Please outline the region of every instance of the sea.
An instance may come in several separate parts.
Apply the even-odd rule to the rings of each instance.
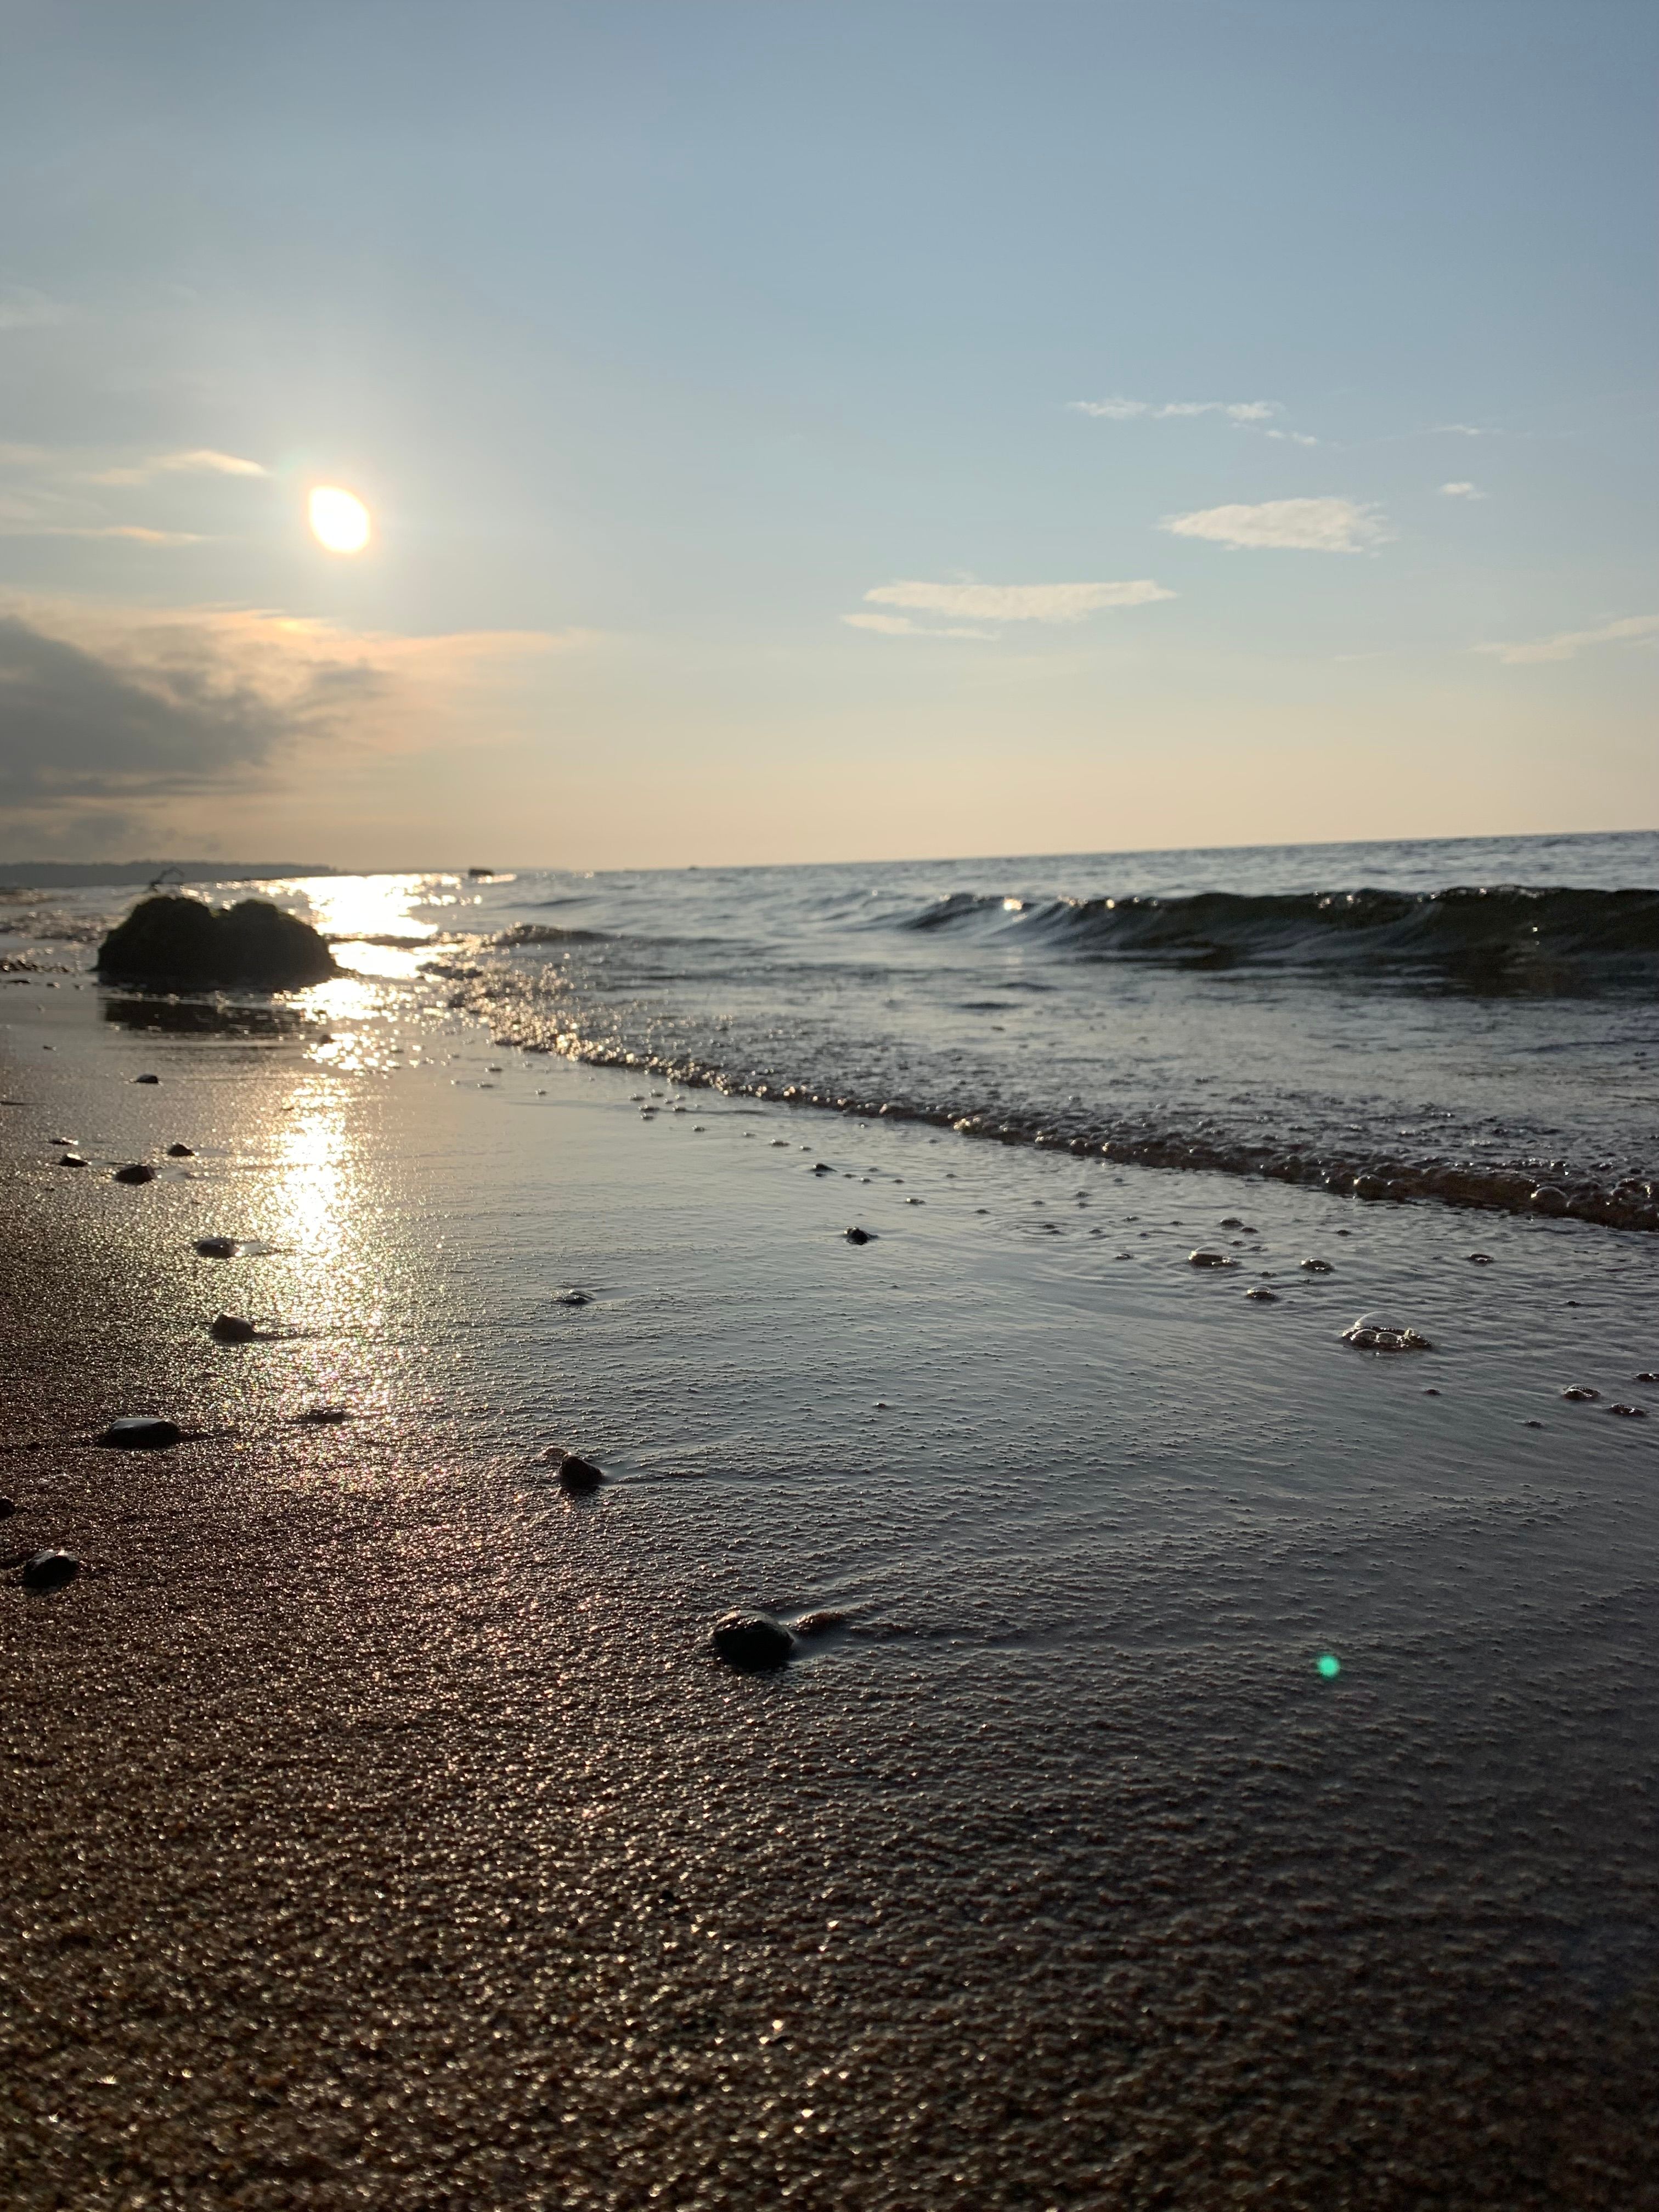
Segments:
[[[1426,1199],[1515,1212],[1540,1208],[1627,1229],[1659,1229],[1659,831],[791,866],[631,871],[522,869],[293,879],[263,887],[325,929],[343,965],[379,988],[473,1009],[500,1031],[581,1060],[658,1073],[672,1081],[860,1115],[921,1119],[978,1138],[1070,1148],[1148,1165],[1259,1175],[1386,1200]],[[133,901],[121,889],[0,894],[1,945],[13,963],[87,965],[100,934]]]

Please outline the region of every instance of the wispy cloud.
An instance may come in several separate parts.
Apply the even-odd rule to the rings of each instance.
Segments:
[[[1070,410],[1099,420],[1126,421],[1139,418],[1162,420],[1218,414],[1237,423],[1263,423],[1285,411],[1280,403],[1261,400],[1246,402],[1191,401],[1156,403],[1114,396],[1097,401],[1079,400],[1066,403]]]
[[[67,308],[42,292],[23,286],[0,286],[0,331],[40,327],[61,322],[66,317]]]
[[[1620,618],[1595,628],[1560,633],[1542,640],[1520,643],[1495,642],[1480,645],[1473,649],[1510,665],[1525,665],[1571,660],[1584,648],[1606,644],[1636,643],[1659,639],[1659,614]]]
[[[916,611],[974,622],[1033,622],[1044,624],[1072,624],[1101,610],[1145,605],[1173,598],[1173,592],[1149,579],[1133,580],[1074,582],[1016,586],[902,580],[875,587],[864,594],[867,603]]]
[[[1232,550],[1294,550],[1357,554],[1389,541],[1391,534],[1378,507],[1342,497],[1326,496],[1224,506],[1164,518],[1159,526],[1176,535],[1214,542]]]
[[[1269,428],[1263,434],[1267,439],[1293,443],[1304,447],[1317,447],[1321,441],[1316,437],[1310,434],[1273,428]]]
[[[76,526],[31,521],[9,522],[0,520],[0,538],[51,538],[101,540],[124,540],[157,547],[172,547],[206,542],[199,533],[159,530],[137,525]]]
[[[1440,495],[1469,501],[1483,501],[1489,495],[1471,482],[1465,480],[1446,482],[1439,487]]]
[[[84,803],[141,805],[187,793],[258,790],[297,769],[307,746],[322,746],[333,764],[346,748],[369,754],[416,751],[459,738],[486,738],[498,732],[494,708],[526,661],[591,644],[589,633],[455,633],[419,637],[347,631],[325,623],[259,611],[150,611],[20,600],[0,605],[0,711],[7,737],[0,753],[0,802],[31,816]]]
[[[1429,434],[1452,434],[1472,438],[1482,438],[1498,434],[1489,429],[1459,422],[1450,422],[1432,426]]]
[[[884,635],[908,635],[994,641],[998,633],[979,628],[918,623],[907,617],[862,611],[848,614],[841,618],[848,626]]]
[[[101,486],[142,486],[166,474],[216,474],[232,477],[264,477],[269,473],[262,465],[247,459],[209,449],[194,449],[149,458],[137,464],[82,474],[81,481]]]

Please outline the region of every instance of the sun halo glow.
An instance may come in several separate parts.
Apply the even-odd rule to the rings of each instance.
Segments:
[[[310,525],[314,536],[325,549],[337,553],[355,553],[362,550],[370,537],[371,523],[368,509],[354,495],[336,486],[318,486],[310,492],[308,507]]]

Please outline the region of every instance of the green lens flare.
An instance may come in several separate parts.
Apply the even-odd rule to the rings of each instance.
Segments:
[[[1340,1673],[1340,1663],[1334,1654],[1325,1652],[1317,1660],[1317,1670],[1322,1678],[1328,1680],[1335,1679]]]

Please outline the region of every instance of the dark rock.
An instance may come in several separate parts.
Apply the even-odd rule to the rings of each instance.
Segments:
[[[874,1240],[874,1234],[857,1226],[848,1227],[845,1232],[846,1241],[856,1245],[864,1245]]]
[[[1236,1230],[1244,1227],[1241,1218],[1234,1216],[1223,1217],[1218,1224],[1224,1229]]]
[[[196,1241],[193,1249],[199,1256],[219,1260],[227,1260],[236,1256],[239,1248],[236,1240],[223,1237],[208,1237]]]
[[[81,1168],[88,1164],[82,1156],[71,1152],[63,1156],[58,1163],[61,1167],[74,1168]]]
[[[74,1579],[80,1571],[82,1563],[75,1556],[61,1552],[49,1549],[36,1553],[23,1565],[22,1580],[26,1589],[42,1593],[60,1589]]]
[[[243,1317],[221,1313],[209,1324],[210,1333],[218,1341],[224,1343],[245,1343],[253,1340],[258,1334],[255,1324]]]
[[[289,990],[325,980],[338,972],[327,945],[313,927],[265,901],[246,900],[228,908],[214,908],[199,900],[175,894],[143,898],[100,944],[96,969],[100,979],[128,985],[178,991],[206,991],[231,988]]]
[[[817,1175],[827,1175],[834,1172],[833,1169],[826,1164],[820,1162],[814,1164],[810,1171]]]
[[[161,1079],[158,1075],[152,1073],[143,1073],[132,1079],[136,1084],[143,1085],[159,1085]]]
[[[810,1638],[827,1633],[846,1625],[848,1617],[844,1613],[831,1609],[823,1609],[811,1613],[799,1619],[794,1624],[794,1632],[798,1637]]]
[[[1646,1418],[1645,1409],[1629,1403],[1617,1402],[1610,1405],[1607,1410],[1612,1414],[1627,1418]]]
[[[1224,1267],[1232,1264],[1224,1252],[1210,1249],[1195,1249],[1189,1253],[1189,1264],[1195,1267]]]
[[[1530,1204],[1534,1210],[1552,1217],[1559,1217],[1566,1212],[1569,1202],[1565,1194],[1557,1187],[1540,1185],[1534,1189],[1530,1195]]]
[[[556,1295],[555,1302],[569,1307],[581,1307],[592,1303],[591,1295],[579,1289],[573,1289]]]
[[[794,1647],[794,1639],[776,1619],[768,1613],[732,1612],[718,1622],[711,1633],[715,1651],[732,1666],[743,1671],[764,1671],[780,1668],[788,1662]]]
[[[562,1488],[577,1495],[589,1495],[607,1480],[602,1470],[580,1455],[556,1447],[547,1455],[556,1469],[556,1478]]]
[[[0,1519],[9,1518],[16,1511],[15,1502],[9,1498],[0,1496]]]
[[[1314,1273],[1330,1273],[1334,1272],[1333,1263],[1320,1258],[1306,1258],[1300,1264],[1304,1271]]]
[[[1247,1291],[1243,1295],[1249,1300],[1266,1303],[1277,1302],[1278,1294],[1261,1286],[1255,1286]]]
[[[183,1431],[173,1423],[161,1417],[133,1416],[119,1418],[110,1424],[97,1440],[105,1446],[125,1449],[156,1449],[171,1448],[183,1441]]]
[[[1578,1402],[1593,1401],[1599,1399],[1600,1392],[1590,1386],[1568,1386],[1561,1390],[1560,1395],[1564,1400]]]
[[[1648,1383],[1659,1382],[1659,1371],[1650,1370],[1641,1370],[1632,1378],[1640,1382]]]
[[[155,1179],[157,1171],[148,1164],[134,1163],[123,1166],[113,1172],[112,1180],[125,1185],[143,1185]]]
[[[1493,1264],[1492,1255],[1482,1252],[1474,1252],[1468,1255],[1470,1263],[1483,1266]]]
[[[178,1158],[191,1158],[196,1156],[191,1147],[180,1142],[175,1142],[167,1148],[167,1157]]]
[[[327,1425],[342,1424],[352,1417],[349,1409],[343,1407],[324,1404],[307,1408],[297,1417],[300,1421],[309,1425]]]

